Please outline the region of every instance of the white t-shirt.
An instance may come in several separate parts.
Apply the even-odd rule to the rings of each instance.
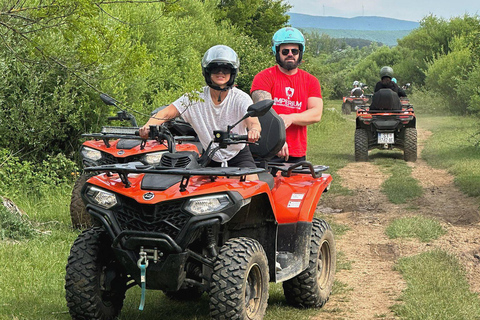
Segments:
[[[218,105],[214,105],[210,93],[210,87],[205,86],[201,92],[194,96],[191,94],[185,94],[173,103],[184,120],[190,124],[196,132],[202,145],[205,150],[213,139],[213,130],[219,130],[226,131],[228,125],[232,125],[242,118],[247,112],[247,109],[253,102],[249,95],[235,87],[220,94],[228,96]],[[236,156],[245,146],[245,144],[238,144],[230,145],[225,149],[221,149],[214,154],[213,160],[221,163],[226,167],[226,162]],[[245,119],[232,129],[232,133],[247,135]]]

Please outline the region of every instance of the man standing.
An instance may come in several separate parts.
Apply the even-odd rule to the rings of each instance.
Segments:
[[[251,94],[254,103],[268,98],[274,100],[273,108],[284,121],[286,130],[286,142],[274,161],[297,162],[304,161],[307,147],[307,125],[320,122],[323,110],[323,103],[320,84],[317,78],[305,71],[298,68],[305,49],[305,40],[303,35],[297,28],[288,27],[278,30],[274,35],[272,41],[272,50],[276,58],[277,64],[258,73],[253,80]]]

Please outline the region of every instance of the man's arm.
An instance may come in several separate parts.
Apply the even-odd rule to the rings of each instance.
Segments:
[[[251,96],[254,103],[264,100],[268,99],[272,99],[272,97],[271,93],[268,92],[263,90],[256,90],[252,92]]]
[[[320,121],[323,113],[323,99],[318,97],[309,97],[307,103],[307,110],[301,113],[283,114],[278,115],[284,120],[286,128],[293,124],[301,126],[306,126]]]

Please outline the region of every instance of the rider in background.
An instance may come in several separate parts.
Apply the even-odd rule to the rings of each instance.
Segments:
[[[350,93],[350,96],[361,97],[364,95],[364,92],[359,81],[354,81],[353,84],[353,88]]]
[[[385,66],[381,68],[380,72],[380,76],[381,80],[377,83],[375,87],[374,92],[376,92],[381,89],[387,88],[392,90],[397,93],[399,97],[406,97],[406,95],[405,91],[401,88],[399,88],[396,82],[392,81],[392,79],[393,79],[397,80],[393,77],[393,70],[390,66]]]

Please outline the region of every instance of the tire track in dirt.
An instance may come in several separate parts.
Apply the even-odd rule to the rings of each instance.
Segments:
[[[480,217],[477,200],[466,196],[455,187],[453,177],[445,171],[429,167],[420,156],[424,143],[432,133],[418,128],[418,149],[419,157],[416,163],[408,163],[412,168],[412,176],[417,179],[424,190],[423,196],[409,203],[398,205],[392,204],[380,190],[382,183],[389,177],[379,167],[371,163],[351,163],[338,171],[341,185],[353,191],[351,196],[340,195],[326,198],[321,204],[319,211],[324,214],[330,214],[335,222],[348,226],[349,230],[337,240],[337,251],[342,252],[344,260],[351,263],[351,269],[337,271],[336,279],[348,287],[340,293],[333,295],[320,314],[311,319],[397,319],[390,308],[397,303],[406,285],[400,273],[392,269],[399,258],[418,254],[435,248],[439,248],[455,255],[465,268],[472,291],[480,293]],[[422,243],[415,239],[389,239],[385,234],[385,229],[393,219],[414,215],[432,216],[441,222],[448,234],[430,243]],[[332,213],[341,210],[341,213]]]

